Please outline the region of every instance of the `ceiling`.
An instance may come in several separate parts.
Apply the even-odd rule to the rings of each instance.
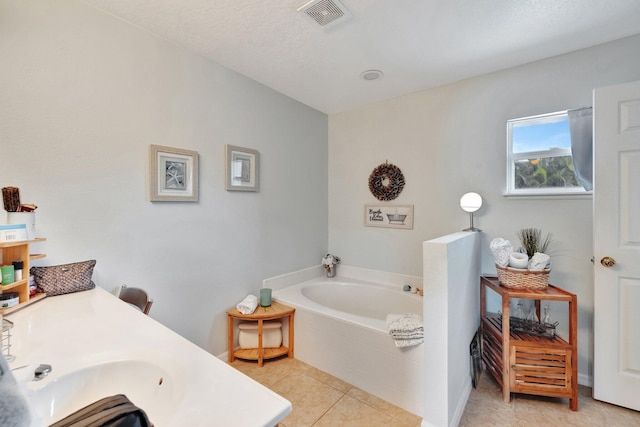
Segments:
[[[640,33],[640,0],[339,0],[352,15],[328,28],[322,27],[304,13],[296,10],[305,0],[84,0],[96,7],[199,54],[327,114],[340,112],[378,101],[442,85]],[[371,81],[361,79],[360,74],[368,69],[382,70],[384,77]]]

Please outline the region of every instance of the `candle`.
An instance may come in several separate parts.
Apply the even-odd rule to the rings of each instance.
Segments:
[[[260,305],[263,307],[267,307],[271,306],[272,300],[272,289],[270,288],[262,288],[260,291]]]

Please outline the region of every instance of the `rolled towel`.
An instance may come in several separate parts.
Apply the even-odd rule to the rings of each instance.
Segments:
[[[509,263],[510,259],[510,255],[514,252],[511,242],[503,238],[498,238],[493,239],[490,244],[490,248],[495,260],[496,264],[502,267],[506,267]]]
[[[550,260],[550,256],[546,254],[542,253],[536,252],[529,261],[529,265],[528,266],[529,270],[534,271],[542,271],[547,268]]]
[[[243,314],[252,314],[257,307],[258,303],[258,299],[255,295],[251,295],[251,294],[246,297],[236,306],[237,310]]]

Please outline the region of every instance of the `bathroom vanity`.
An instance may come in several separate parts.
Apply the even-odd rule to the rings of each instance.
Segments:
[[[28,370],[41,364],[52,365],[52,370],[42,381],[33,381],[31,376],[21,382],[33,409],[45,426],[103,397],[123,392],[135,405],[146,411],[150,419],[157,427],[176,426],[275,426],[291,412],[290,402],[169,329],[120,300],[100,287],[91,290],[48,298],[6,316],[13,323],[11,352],[16,358],[9,364],[12,369],[24,366]]]

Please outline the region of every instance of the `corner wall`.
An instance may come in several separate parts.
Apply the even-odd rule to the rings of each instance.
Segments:
[[[422,275],[422,242],[468,227],[468,215],[459,208],[459,199],[465,192],[474,191],[482,195],[485,204],[475,215],[475,225],[482,230],[483,272],[496,274],[488,247],[492,238],[501,237],[514,241],[519,228],[536,227],[554,235],[552,283],[578,295],[579,309],[579,372],[581,384],[589,384],[592,367],[593,330],[592,217],[592,201],[590,197],[544,198],[504,197],[506,173],[506,120],[591,105],[592,88],[640,79],[640,35],[440,87],[415,93],[329,116],[329,250],[351,265],[412,275]],[[364,227],[364,205],[377,202],[368,189],[367,180],[372,170],[387,160],[400,168],[407,182],[400,196],[392,204],[414,204],[414,229],[410,230]]]
[[[149,315],[215,355],[226,351],[226,311],[250,293],[257,293],[264,278],[318,264],[327,249],[327,116],[221,66],[77,0],[0,0],[0,152],[2,159],[0,186],[19,186],[23,202],[37,204],[36,219],[37,234],[48,239],[33,249],[48,254],[38,265],[51,265],[96,258],[94,281],[109,291],[124,284],[146,288],[155,301]],[[148,150],[150,143],[199,151],[200,167],[200,198],[198,203],[150,203],[148,195]],[[224,144],[257,149],[261,154],[260,193],[230,192],[224,190]]]
[[[424,375],[425,387],[423,427],[445,427],[458,425],[471,390],[470,363],[469,345],[479,325],[480,307],[479,293],[480,271],[480,233],[460,232],[428,241],[423,243],[424,281],[424,319],[425,339]]]

